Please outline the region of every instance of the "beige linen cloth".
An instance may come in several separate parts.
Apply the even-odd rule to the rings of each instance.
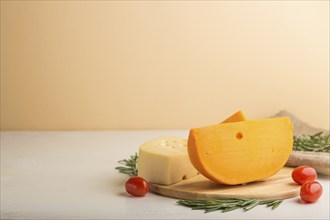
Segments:
[[[330,153],[316,152],[293,151],[292,152],[289,159],[286,164],[286,166],[295,167],[303,165],[311,166],[316,169],[318,173],[330,176]],[[271,117],[281,117],[285,116],[289,116],[294,126],[293,136],[297,136],[306,135],[311,135],[322,131],[329,134],[329,130],[322,129],[313,127],[304,122],[298,118],[293,114],[287,111],[283,110]]]

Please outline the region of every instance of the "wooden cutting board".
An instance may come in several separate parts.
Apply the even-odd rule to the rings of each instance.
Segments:
[[[198,175],[192,178],[184,180],[178,183],[168,186],[149,183],[150,191],[165,196],[180,199],[191,199],[189,200],[205,199],[238,198],[267,199],[291,198],[297,196],[301,187],[292,180],[291,175],[293,168],[284,167],[275,175],[260,181],[252,182],[245,185],[239,185],[231,186],[219,184],[206,178],[202,175]]]

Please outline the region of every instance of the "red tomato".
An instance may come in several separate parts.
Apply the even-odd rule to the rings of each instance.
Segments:
[[[134,196],[144,196],[149,190],[149,188],[147,183],[144,178],[138,177],[131,177],[125,184],[126,191],[130,194]]]
[[[316,179],[317,178],[317,174],[314,168],[307,166],[300,166],[296,168],[295,168],[292,173],[292,178],[296,183],[301,185],[308,181],[312,181]]]
[[[301,186],[300,192],[300,196],[302,200],[308,203],[310,203],[314,202],[319,199],[322,194],[323,189],[322,188],[321,184],[316,181],[308,181]]]

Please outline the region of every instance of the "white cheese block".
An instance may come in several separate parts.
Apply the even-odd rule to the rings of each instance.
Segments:
[[[198,171],[194,168],[190,161],[187,150],[187,140],[179,137],[164,136],[149,141],[141,145],[139,149],[138,170],[138,176],[139,176],[147,180],[147,182],[166,185],[174,184],[183,180],[197,175]]]

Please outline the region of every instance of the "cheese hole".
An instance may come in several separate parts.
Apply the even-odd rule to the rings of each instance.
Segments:
[[[185,174],[182,178],[182,180],[188,179],[187,178]]]
[[[236,137],[239,141],[240,140],[244,137],[243,136],[242,132],[238,132],[236,135]]]

